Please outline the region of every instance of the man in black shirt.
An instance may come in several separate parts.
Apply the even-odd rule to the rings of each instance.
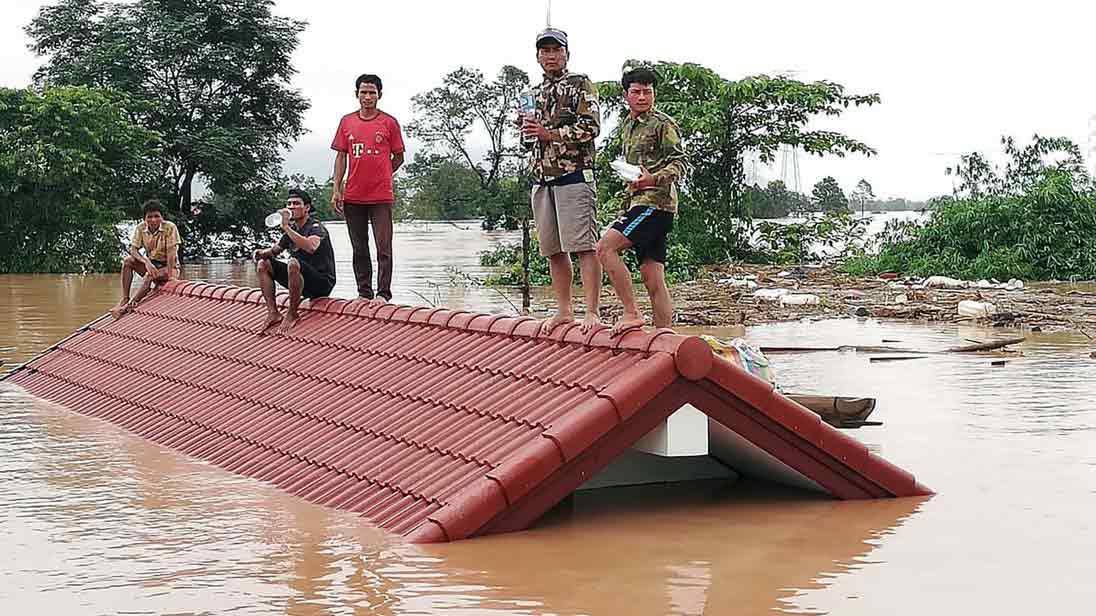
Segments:
[[[278,242],[267,249],[255,251],[253,257],[257,264],[257,271],[267,311],[267,315],[262,332],[280,323],[279,332],[287,332],[299,318],[298,308],[302,297],[310,299],[329,295],[336,282],[334,253],[328,231],[323,225],[310,216],[311,198],[307,192],[292,188],[288,193],[287,208],[281,210],[283,235]],[[278,309],[275,294],[275,281],[289,290],[289,306],[284,318]],[[287,262],[276,260],[276,256],[285,250],[289,251],[290,257]]]

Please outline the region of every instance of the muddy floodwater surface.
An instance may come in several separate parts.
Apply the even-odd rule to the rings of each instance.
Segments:
[[[714,482],[593,490],[568,499],[530,530],[444,545],[413,546],[373,528],[356,516],[311,505],[262,482],[237,476],[0,384],[0,614],[767,614],[1074,614],[1091,613],[1096,596],[1096,360],[1088,357],[1094,344],[1081,334],[1033,334],[1004,365],[991,365],[997,358],[943,354],[910,361],[873,363],[864,354],[832,352],[771,357],[782,387],[793,391],[877,397],[876,419],[885,425],[848,432],[937,492],[932,498],[842,502],[767,484]],[[115,276],[0,276],[0,358],[9,366],[26,360],[109,308],[118,296]],[[395,301],[420,304],[425,300],[471,310],[512,313],[517,294],[450,284],[451,265],[470,275],[483,275],[475,255],[505,238],[462,224],[409,226],[397,231]],[[955,324],[927,325],[850,319],[751,326],[746,336],[754,344],[772,346],[878,345],[893,340],[908,348],[935,350],[1002,335],[995,330]],[[187,265],[186,277],[254,285],[253,273],[243,264]],[[344,231],[333,225],[339,260],[339,296],[354,295]],[[726,333],[714,327],[687,332]]]

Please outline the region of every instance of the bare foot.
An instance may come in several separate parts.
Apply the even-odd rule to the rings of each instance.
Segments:
[[[131,310],[133,305],[127,300],[125,301],[121,301],[109,311],[113,319],[116,320],[120,318]]]
[[[580,331],[585,334],[587,334],[598,326],[602,324],[597,314],[593,313],[587,313],[584,317],[580,325]]]
[[[637,329],[642,329],[645,324],[645,319],[641,316],[632,317],[628,316],[625,316],[612,327],[610,334],[611,337],[619,336],[629,331]]]
[[[297,322],[299,320],[299,316],[296,312],[289,311],[282,320],[277,330],[278,333],[283,334],[287,333]]]
[[[260,334],[264,333],[272,327],[282,322],[282,316],[280,312],[276,311],[268,311],[266,319],[260,330]]]
[[[558,326],[562,324],[574,322],[574,319],[572,315],[565,315],[556,313],[557,315],[543,321],[541,327],[541,333],[544,335],[548,335]]]

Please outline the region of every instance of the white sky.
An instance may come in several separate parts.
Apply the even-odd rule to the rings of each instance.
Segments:
[[[572,52],[570,68],[599,80],[618,78],[622,62],[629,58],[699,62],[729,78],[794,69],[801,80],[835,80],[854,93],[879,92],[883,103],[872,108],[851,110],[838,123],[826,124],[867,142],[879,151],[878,157],[816,158],[799,155],[804,192],[825,175],[835,175],[847,192],[864,176],[880,197],[903,196],[919,199],[950,192],[951,181],[943,171],[963,151],[997,152],[999,136],[1006,133],[1025,140],[1033,133],[1069,137],[1086,149],[1089,115],[1096,112],[1096,81],[1093,77],[1091,31],[1096,9],[1086,2],[1051,0],[1035,3],[924,0],[918,3],[783,1],[758,2],[554,0],[553,22],[570,33]],[[378,73],[386,82],[381,107],[405,124],[410,121],[410,97],[439,84],[442,75],[462,64],[493,74],[504,64],[513,64],[539,77],[532,42],[545,17],[544,0],[353,2],[309,0],[278,0],[276,13],[309,21],[294,59],[298,74],[294,82],[313,102],[304,122],[309,131],[287,156],[286,170],[327,178],[332,160],[328,146],[339,116],[356,109],[352,80],[362,72]],[[28,52],[22,28],[45,2],[33,0],[0,0],[4,18],[0,28],[0,86],[24,87],[41,61]]]

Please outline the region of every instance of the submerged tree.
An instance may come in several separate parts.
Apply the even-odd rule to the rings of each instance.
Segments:
[[[260,220],[271,204],[267,195],[278,179],[284,146],[302,134],[302,114],[310,106],[302,94],[288,85],[295,72],[290,61],[305,23],[271,14],[272,0],[159,0],[109,1],[63,0],[42,10],[26,29],[32,51],[48,59],[35,75],[38,86],[86,85],[120,91],[141,105],[132,109],[132,120],[164,137],[158,188],[170,203],[170,217],[179,224],[187,241],[183,248],[188,254],[218,250],[203,238],[227,235],[234,240],[261,234]],[[195,183],[201,179],[216,197],[203,203],[194,203]]]

